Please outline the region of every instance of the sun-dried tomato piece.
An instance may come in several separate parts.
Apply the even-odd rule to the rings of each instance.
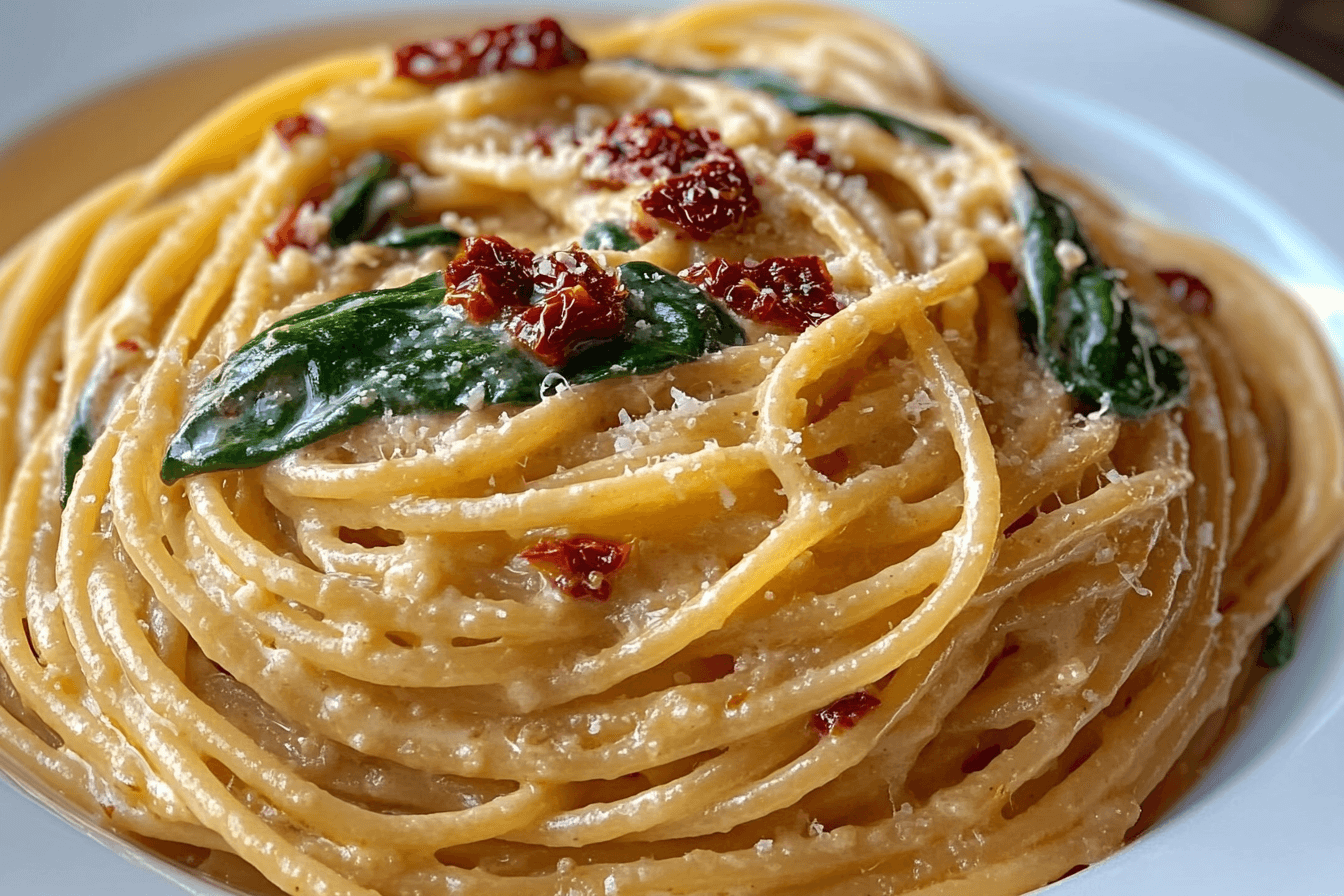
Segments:
[[[1020,280],[1019,276],[1014,265],[1010,262],[995,261],[988,264],[988,275],[997,279],[1007,294],[1011,294],[1016,288]]]
[[[469,36],[449,37],[402,46],[395,52],[396,74],[427,85],[439,85],[510,70],[544,71],[571,64],[581,64],[588,60],[588,53],[567,35],[553,18],[543,18],[533,23],[518,23],[480,30]]]
[[[703,129],[689,130],[678,125],[668,109],[654,108],[624,115],[606,128],[602,141],[590,154],[590,160],[596,162],[600,172],[597,182],[615,187],[643,181],[662,180],[687,171],[696,163],[706,158],[712,149],[725,149],[714,132]]]
[[[1167,288],[1169,295],[1186,313],[1196,315],[1210,315],[1214,307],[1214,296],[1212,290],[1202,280],[1187,272],[1175,268],[1156,271],[1158,277]]]
[[[606,304],[593,298],[582,285],[548,295],[539,302],[523,309],[509,319],[506,328],[516,343],[530,351],[548,366],[559,367],[581,348],[594,341],[613,338],[622,331],[625,316],[623,307]]]
[[[537,260],[535,267],[534,291],[540,298],[510,318],[505,327],[516,342],[534,353],[549,366],[558,367],[591,341],[614,338],[622,331],[625,321],[624,294],[616,277],[600,268],[592,258],[582,251],[572,250],[554,253]]]
[[[470,320],[479,324],[494,320],[504,308],[526,306],[532,294],[534,255],[530,250],[513,246],[500,236],[465,237],[455,256],[445,269],[444,276],[447,289],[444,302],[462,306]]]
[[[810,721],[810,727],[817,733],[823,736],[850,729],[880,705],[880,698],[868,691],[864,690],[844,696],[825,708],[814,713]]]
[[[542,126],[533,130],[530,135],[530,144],[539,150],[543,156],[548,157],[552,156],[554,151],[554,139],[555,133],[554,129],[549,126]]]
[[[575,535],[564,538],[543,540],[518,555],[536,565],[548,568],[548,578],[557,589],[572,598],[584,600],[605,601],[610,597],[612,587],[608,577],[623,567],[629,558],[632,545],[628,542],[616,541],[589,535]]]
[[[303,215],[315,212],[320,204],[317,200],[310,198],[286,211],[271,233],[262,240],[273,258],[278,258],[285,248],[295,246],[311,251],[321,242],[322,236],[313,229],[303,226]]]
[[[649,242],[654,239],[657,234],[656,228],[645,221],[636,219],[631,221],[627,229],[631,236],[637,240],[641,245]]]
[[[702,240],[759,212],[760,204],[754,193],[749,174],[738,156],[730,148],[712,154],[685,173],[670,178],[640,197],[639,204],[653,218],[673,224],[695,239]]]
[[[318,136],[326,133],[326,127],[320,120],[305,114],[299,114],[277,120],[273,127],[278,136],[286,146],[290,146],[299,136],[307,134]]]
[[[815,256],[770,257],[758,263],[734,262],[718,259],[691,267],[682,276],[725,303],[738,314],[763,323],[778,325],[795,332],[800,332],[831,317],[840,310],[830,275],[821,259]]]
[[[822,168],[830,168],[833,156],[817,147],[815,133],[809,129],[794,134],[785,141],[785,148],[792,153],[799,159],[811,160]]]
[[[534,273],[533,289],[537,294],[544,295],[581,286],[598,301],[608,304],[619,304],[623,299],[619,280],[615,275],[605,270],[586,252],[576,249],[556,252],[537,258],[533,265]]]
[[[625,115],[607,127],[601,142],[591,153],[593,181],[613,188],[643,181],[663,181],[638,198],[639,205],[653,218],[677,226],[692,238],[702,240],[760,211],[748,172],[734,150],[723,143],[716,132],[708,129],[687,129],[676,124],[671,111],[655,108]]]
[[[558,146],[565,145],[576,146],[580,142],[572,126],[556,127],[547,124],[543,124],[534,129],[529,136],[531,145],[539,149],[542,155],[548,157],[552,156]]]

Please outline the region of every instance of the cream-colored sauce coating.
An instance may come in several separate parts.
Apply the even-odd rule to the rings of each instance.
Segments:
[[[806,5],[709,7],[583,35],[598,61],[540,76],[512,74],[430,92],[389,77],[386,51],[359,52],[294,71],[209,119],[144,171],[115,182],[4,261],[0,470],[6,515],[0,539],[0,745],[31,781],[106,826],[171,844],[165,852],[265,893],[1021,893],[1113,852],[1140,823],[1145,799],[1226,707],[1256,636],[1288,591],[1338,539],[1344,447],[1337,376],[1306,315],[1251,267],[1199,242],[1135,226],[1082,186],[1025,158],[993,128],[949,105],[933,66],[898,35]],[[656,105],[719,131],[753,175],[762,214],[701,243],[667,228],[633,253],[596,253],[605,265],[633,256],[676,271],[708,258],[819,254],[848,307],[802,335],[772,334],[659,374],[566,389],[534,406],[376,420],[255,469],[160,482],[157,464],[191,394],[227,354],[271,322],[336,294],[407,280],[445,259],[357,249],[269,257],[260,240],[324,172],[371,146],[408,151],[423,171],[417,196],[467,233],[499,233],[538,252],[567,247],[593,219],[628,214],[643,185],[608,192],[586,185],[583,151],[534,152],[534,124],[570,126],[587,141],[619,114]],[[1023,161],[1077,208],[1087,232],[1192,369],[1189,406],[1135,423],[1080,413],[1023,346],[1010,296],[986,264],[1010,260],[1020,236],[1008,206]],[[849,118],[796,120],[760,94],[605,62],[632,52],[671,65],[783,65],[809,89],[896,111],[952,138],[946,151],[913,146]],[[120,393],[63,511],[52,489],[77,395],[112,346],[133,336],[147,351],[133,390]],[[569,600],[519,554],[543,537],[578,532],[630,541],[634,550],[605,604]],[[1172,265],[1200,275],[1218,295],[1211,318],[1182,314],[1151,272]],[[851,728],[818,735],[813,715],[862,691],[879,702]],[[266,129],[301,107],[331,131],[283,150]],[[810,129],[844,171],[828,172],[783,149],[796,131]],[[263,63],[242,52],[223,68]]]

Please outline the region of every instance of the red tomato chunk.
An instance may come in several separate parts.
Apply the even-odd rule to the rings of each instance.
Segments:
[[[665,109],[651,109],[623,116],[606,129],[602,141],[590,156],[602,169],[595,177],[596,182],[613,188],[643,181],[662,181],[639,198],[639,204],[652,218],[672,224],[700,241],[759,212],[760,208],[747,170],[735,152],[723,143],[716,132],[702,128],[691,130],[676,124],[672,113]]]
[[[465,238],[456,256],[445,269],[445,302],[462,306],[471,322],[484,325],[505,314],[504,328],[517,345],[535,354],[543,363],[556,368],[592,342],[614,338],[622,332],[625,322],[625,294],[616,275],[603,270],[588,254],[576,249],[537,257],[528,249],[515,247],[499,236]]]
[[[860,691],[841,698],[825,708],[813,714],[809,726],[817,733],[824,736],[852,728],[863,718],[879,706],[881,701],[877,696],[867,691]]]
[[[612,587],[608,577],[623,567],[629,558],[631,544],[588,535],[576,535],[565,538],[543,540],[521,552],[520,556],[535,565],[549,569],[548,578],[556,588],[572,598],[584,600],[605,601],[610,597]]]
[[[645,221],[641,220],[634,220],[629,223],[628,231],[632,237],[642,244],[647,243],[654,239],[657,234],[657,230]]]
[[[762,323],[778,325],[794,332],[800,332],[836,314],[841,309],[834,295],[833,282],[822,260],[816,256],[771,257],[758,263],[733,262],[717,259],[691,267],[682,275],[743,316]]]
[[[785,148],[794,154],[800,160],[806,159],[812,161],[822,168],[830,167],[832,159],[831,155],[822,150],[817,146],[815,133],[809,130],[797,132],[785,141]]]
[[[589,157],[602,166],[601,183],[615,187],[643,181],[662,180],[684,172],[707,156],[714,147],[725,149],[713,132],[703,129],[688,130],[676,124],[672,113],[665,109],[651,109],[625,115],[607,127],[602,141]]]
[[[1155,272],[1167,288],[1169,295],[1186,313],[1194,315],[1210,315],[1214,307],[1214,298],[1212,290],[1201,280],[1193,275],[1181,270],[1168,269]]]
[[[296,206],[289,208],[273,230],[263,241],[272,258],[278,258],[285,248],[293,245],[310,251],[316,247],[320,241],[316,234],[306,232],[300,226],[300,219],[305,210],[312,211],[317,209],[319,204],[316,200],[308,199]]]
[[[482,324],[494,320],[504,309],[528,305],[532,293],[534,256],[530,250],[513,246],[498,236],[464,238],[456,255],[446,268],[444,274],[448,290],[444,302],[461,305],[472,322]]]
[[[622,331],[625,321],[624,295],[615,276],[602,270],[590,256],[578,249],[544,256],[535,263],[534,290],[541,298],[511,317],[505,327],[517,343],[530,350],[549,366],[559,366],[592,341],[615,338]]]
[[[532,23],[520,23],[484,29],[466,37],[449,37],[400,47],[395,54],[397,75],[428,85],[439,85],[511,70],[545,71],[567,65],[585,63],[588,59],[587,52],[566,35],[554,19],[544,18]]]
[[[531,145],[537,148],[543,156],[549,157],[553,155],[557,147],[563,145],[576,146],[579,141],[572,127],[564,127],[558,128],[548,125],[541,125],[532,131],[530,138]]]
[[[639,205],[653,218],[673,224],[695,239],[704,240],[722,230],[758,213],[761,205],[754,194],[749,175],[742,162],[732,150],[726,148],[722,153],[709,157],[684,174],[672,177],[640,198]]]
[[[989,262],[987,276],[991,276],[999,281],[1006,293],[1012,294],[1016,288],[1020,279],[1012,262],[997,262]]]
[[[300,136],[305,134],[319,136],[326,133],[326,129],[321,121],[305,114],[300,114],[278,120],[274,126],[274,130],[285,145],[290,146]]]

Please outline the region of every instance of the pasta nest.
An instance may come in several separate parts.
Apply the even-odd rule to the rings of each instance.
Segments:
[[[1023,239],[1010,208],[1026,153],[946,87],[923,54],[888,29],[806,5],[702,7],[578,36],[593,61],[547,73],[511,72],[429,89],[394,76],[387,50],[334,57],[279,76],[210,116],[153,162],[94,193],[12,252],[0,274],[4,292],[2,734],[15,775],[79,813],[215,877],[267,893],[777,893],[1022,892],[1108,855],[1143,825],[1203,754],[1238,689],[1259,631],[1339,534],[1341,438],[1333,370],[1301,310],[1248,265],[1206,245],[1139,226],[1077,181],[1036,162],[1032,169],[1075,208],[1086,229],[1190,371],[1188,403],[1135,421],[1080,409],[1031,352],[1004,271]],[[375,419],[254,468],[161,480],[164,449],[192,396],[224,359],[266,326],[339,295],[403,284],[448,262],[447,252],[372,247],[267,252],[264,237],[324,177],[373,146],[413,161],[416,200],[465,234],[496,234],[541,253],[571,248],[594,220],[628,219],[640,186],[597,190],[588,178],[595,141],[622,114],[667,108],[683,127],[714,129],[750,172],[761,213],[705,240],[664,228],[636,249],[591,252],[606,267],[638,259],[677,273],[709,259],[817,255],[832,276],[841,311],[800,334],[748,323],[746,342],[652,374],[557,387],[540,403]],[[675,67],[780,67],[808,91],[890,111],[948,137],[949,148],[924,147],[849,116],[800,119],[765,93],[674,72]],[[606,600],[573,600],[521,554],[540,540],[579,533],[631,545]],[[62,450],[85,383],[109,369],[103,425],[61,507]],[[1180,311],[1154,272],[1176,263],[1210,282],[1218,303],[1209,315]],[[285,145],[269,125],[300,110],[324,122],[326,134]],[[787,142],[805,129],[831,158],[822,165]]]

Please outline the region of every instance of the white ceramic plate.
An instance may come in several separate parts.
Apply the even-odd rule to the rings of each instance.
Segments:
[[[958,85],[1045,154],[1098,180],[1127,205],[1161,221],[1211,236],[1242,252],[1295,288],[1319,311],[1344,367],[1344,180],[1337,161],[1344,142],[1344,93],[1321,78],[1230,34],[1150,3],[1113,0],[908,0],[902,3],[856,2],[852,5],[895,20],[936,55]],[[1308,606],[1298,656],[1258,692],[1256,711],[1201,784],[1150,832],[1112,858],[1048,889],[1050,896],[1183,896],[1187,894],[1333,896],[1344,894],[1339,818],[1344,796],[1344,617],[1344,567],[1336,563]],[[0,33],[0,139],[13,139],[49,112],[139,72],[230,41],[317,19],[380,12],[372,0],[86,0],[8,0]],[[172,896],[183,891],[141,863],[129,862],[11,790],[0,786],[0,893],[51,896]],[[554,8],[614,10],[653,4],[567,2]]]

